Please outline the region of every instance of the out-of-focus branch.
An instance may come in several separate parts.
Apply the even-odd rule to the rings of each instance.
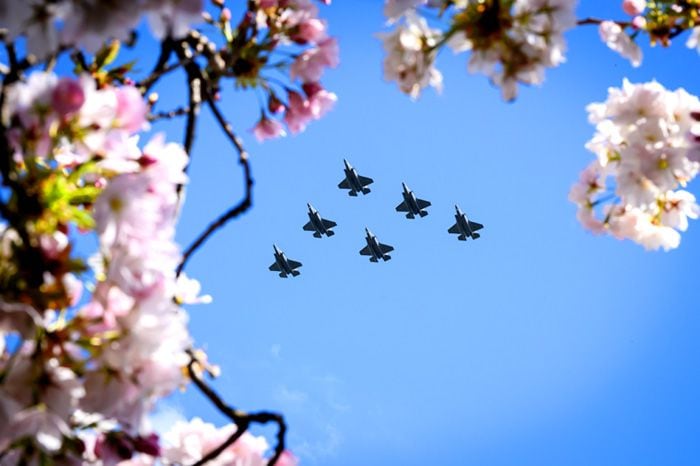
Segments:
[[[229,418],[237,427],[236,431],[224,442],[191,466],[201,466],[214,459],[243,435],[252,423],[257,423],[261,424],[274,423],[278,425],[277,440],[273,455],[268,462],[268,466],[274,466],[284,451],[285,445],[286,423],[280,414],[264,411],[253,413],[246,413],[230,406],[206,383],[195,368],[199,362],[193,352],[189,350],[190,361],[187,367],[189,376],[195,385],[212,403],[218,410]]]

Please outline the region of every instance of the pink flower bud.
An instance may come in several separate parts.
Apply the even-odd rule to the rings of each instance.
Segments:
[[[633,28],[640,30],[644,30],[646,27],[647,23],[645,17],[641,16],[635,16],[632,20],[632,24]]]
[[[232,15],[230,9],[226,8],[221,9],[220,21],[223,22],[229,22],[231,19]]]
[[[302,88],[307,96],[311,98],[320,91],[324,89],[323,88],[321,84],[317,82],[310,82],[302,84]]]
[[[156,433],[152,433],[147,436],[138,436],[133,439],[134,449],[139,452],[144,453],[151,456],[157,457],[161,454],[159,443],[159,438]]]
[[[78,111],[82,106],[85,101],[85,95],[81,86],[80,83],[70,78],[62,78],[52,92],[52,104],[54,108],[61,116],[65,116],[71,113]]]
[[[252,130],[256,138],[261,142],[267,139],[273,139],[278,137],[285,136],[286,134],[281,124],[276,120],[270,119],[264,116],[255,126]]]
[[[646,0],[623,0],[622,8],[628,15],[633,16],[639,15],[643,12],[646,7]]]
[[[268,101],[268,109],[271,113],[275,114],[283,112],[286,108],[286,107],[279,98],[275,95],[271,94]]]

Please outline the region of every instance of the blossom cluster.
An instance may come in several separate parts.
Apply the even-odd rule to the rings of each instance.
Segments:
[[[599,33],[602,41],[611,49],[630,61],[635,68],[641,64],[643,56],[642,50],[635,41],[641,32],[647,34],[652,44],[660,43],[665,46],[669,45],[672,39],[686,30],[692,30],[686,44],[690,48],[698,48],[700,36],[700,28],[697,24],[700,16],[700,3],[696,0],[680,2],[668,0],[649,2],[645,0],[623,0],[620,7],[630,18],[623,21],[613,21],[609,20],[601,21],[599,25]]]
[[[255,77],[260,79],[260,85],[267,94],[268,100],[266,108],[261,108],[261,117],[252,130],[258,140],[272,139],[286,135],[282,121],[291,133],[298,133],[304,130],[310,121],[322,118],[333,106],[337,99],[335,94],[325,89],[320,82],[326,68],[336,67],[339,62],[337,40],[327,34],[327,23],[318,17],[318,8],[309,0],[260,0],[255,7],[254,22],[250,24],[244,20],[239,26],[239,37],[241,28],[253,28],[255,33],[264,32],[263,43],[254,42],[255,49],[297,46],[306,47],[301,53],[292,53],[293,59],[289,64],[289,78],[292,83],[298,82],[300,88],[294,89],[289,85],[283,85],[281,89],[274,90],[276,82],[266,79],[259,74],[258,68],[266,66],[270,60],[270,56],[258,56],[251,67]],[[279,94],[286,93],[286,102]],[[249,10],[248,18],[254,13]],[[281,115],[281,121],[274,116]]]
[[[156,401],[184,382],[181,368],[189,361],[185,351],[190,345],[185,313],[176,303],[179,287],[175,271],[181,255],[174,241],[178,186],[186,182],[183,170],[188,156],[177,144],[168,144],[158,135],[140,150],[137,134],[146,124],[146,105],[134,86],[97,88],[92,76],[58,79],[54,74],[37,72],[8,90],[8,137],[16,168],[15,178],[28,190],[37,185],[46,192],[41,214],[28,230],[47,261],[40,290],[60,295],[43,308],[41,299],[27,305],[32,294],[26,294],[20,302],[0,302],[0,340],[13,334],[20,339],[16,349],[3,348],[0,364],[0,450],[9,450],[3,461],[39,461],[43,458],[65,459],[85,453],[85,431],[96,434],[95,452],[99,458],[111,456],[113,440],[127,435],[135,451],[158,452],[148,439],[146,416]],[[80,281],[67,269],[79,260],[71,256],[68,234],[77,223],[85,231],[92,229],[98,234],[99,250],[93,259],[95,280],[91,296],[81,298]],[[14,234],[15,246],[5,253],[10,257],[27,246]]]
[[[579,180],[571,189],[569,199],[578,205],[578,218],[584,226],[595,233],[608,233],[619,239],[630,239],[649,249],[675,249],[680,243],[680,232],[688,228],[688,219],[696,219],[700,213],[700,209],[693,194],[683,189],[700,171],[700,152],[697,140],[690,135],[700,133],[697,123],[693,118],[700,106],[700,100],[681,89],[669,91],[656,82],[633,84],[625,79],[622,88],[610,88],[606,102],[588,105],[589,120],[596,125],[596,133],[586,146],[597,157],[582,173]]]
[[[440,75],[433,66],[436,53],[442,45],[447,44],[457,53],[464,51],[471,51],[468,67],[469,72],[486,74],[494,84],[501,88],[504,99],[512,100],[516,97],[518,84],[539,84],[543,82],[545,68],[557,66],[564,62],[566,46],[562,33],[576,24],[574,13],[575,0],[465,0],[443,1],[386,0],[385,11],[391,23],[404,16],[405,22],[399,24],[395,33],[384,35],[384,46],[388,54],[384,62],[385,79],[397,81],[402,91],[416,97],[425,86],[431,85],[439,89],[441,81]],[[423,5],[452,13],[450,24],[445,32],[429,28],[424,19],[416,17],[416,8]]]
[[[202,21],[203,0],[126,0],[116,1],[94,0],[89,1],[67,0],[40,0],[10,1],[0,1],[0,27],[8,29],[9,40],[21,36],[26,37],[29,51],[42,59],[62,46],[80,46],[94,52],[105,41],[111,39],[126,40],[143,15],[147,16],[153,34],[160,39],[165,37],[182,38],[189,30],[191,25]]]

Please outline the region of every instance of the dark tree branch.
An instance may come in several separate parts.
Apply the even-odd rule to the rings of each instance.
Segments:
[[[264,411],[253,413],[246,413],[236,409],[226,404],[220,396],[210,387],[204,381],[195,368],[195,364],[200,364],[192,351],[188,351],[191,359],[187,367],[189,376],[198,389],[207,397],[218,410],[229,418],[237,427],[236,431],[224,442],[216,448],[208,453],[198,461],[190,466],[201,466],[214,459],[243,435],[247,430],[252,422],[261,424],[274,423],[278,425],[277,440],[273,455],[268,462],[268,466],[274,466],[277,462],[284,451],[285,445],[286,424],[283,418],[280,414]]]
[[[167,65],[167,63],[173,51],[173,43],[171,38],[167,37],[161,44],[159,56],[150,75],[138,84],[137,87],[142,88],[142,94],[145,95],[161,76],[169,71]]]
[[[603,22],[608,20],[596,18],[589,17],[587,18],[581,19],[577,21],[577,25],[599,25]],[[631,22],[621,21],[614,21],[610,20],[623,28],[631,25]]]
[[[240,202],[233,206],[222,214],[206,228],[184,252],[182,260],[177,269],[177,275],[181,273],[190,258],[214,233],[223,227],[230,221],[247,211],[252,205],[252,193],[253,181],[248,154],[239,138],[235,133],[214,100],[209,88],[205,87],[201,92],[219,125],[239,154],[239,162],[243,169],[245,192]],[[193,63],[186,66],[188,74],[196,72],[200,82],[205,82],[200,68]],[[184,52],[178,51],[182,60]]]

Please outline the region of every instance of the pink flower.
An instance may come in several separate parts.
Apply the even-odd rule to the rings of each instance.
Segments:
[[[335,38],[328,38],[319,43],[318,47],[306,51],[299,55],[291,66],[290,71],[290,75],[293,79],[298,77],[305,82],[314,82],[319,81],[323,72],[326,67],[335,67],[339,63],[337,42]]]
[[[276,120],[270,119],[266,117],[262,117],[252,130],[258,141],[263,141],[267,139],[273,139],[287,135],[281,124]]]
[[[124,86],[115,90],[117,103],[116,116],[120,126],[132,133],[142,130],[146,124],[147,105],[139,91],[135,87],[129,86]]]
[[[645,29],[647,24],[645,17],[638,15],[639,16],[635,16],[632,20],[632,27],[636,29],[641,30]]]
[[[287,111],[284,117],[285,122],[292,133],[298,133],[304,130],[308,123],[313,117],[309,101],[305,99],[298,93],[290,90],[288,96],[289,99]]]
[[[63,78],[58,83],[52,92],[51,98],[53,107],[61,116],[65,116],[79,110],[85,101],[85,96],[81,84],[75,80],[70,78]]]
[[[308,97],[309,109],[314,119],[318,119],[325,115],[334,105],[337,100],[337,96],[333,93],[327,91],[318,83],[306,83],[302,86]]]
[[[639,15],[643,12],[646,7],[646,0],[623,0],[622,4],[622,8],[628,15],[633,16]]]
[[[317,43],[325,38],[326,25],[320,20],[316,18],[311,18],[299,24],[297,32],[293,34],[292,39],[299,44],[313,43]]]

